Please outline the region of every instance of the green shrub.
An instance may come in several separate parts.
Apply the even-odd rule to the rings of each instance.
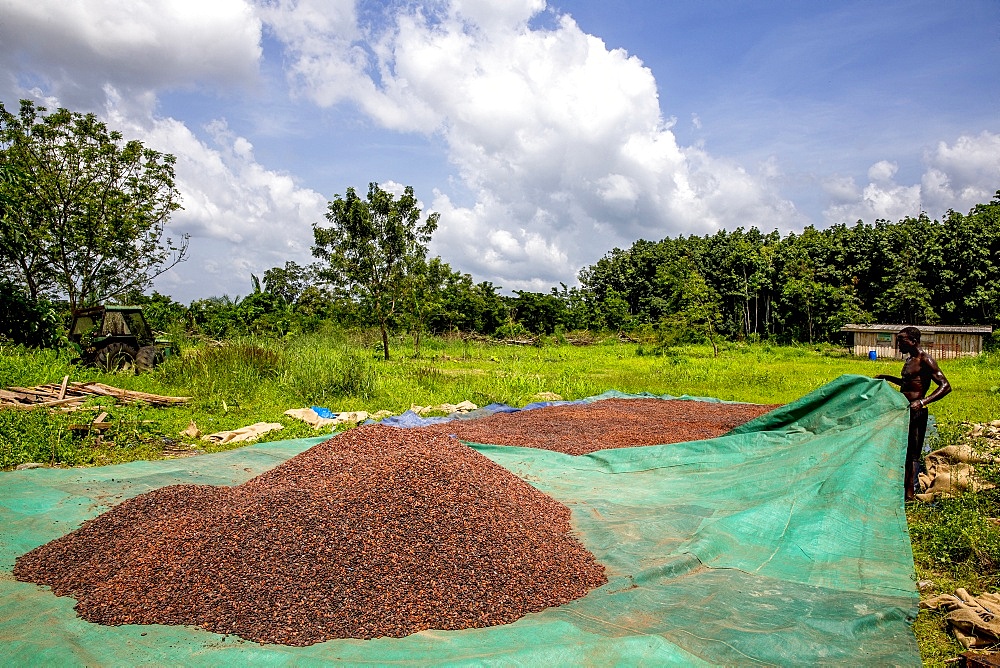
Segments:
[[[59,345],[62,339],[60,316],[54,305],[44,300],[33,300],[23,293],[18,287],[6,280],[0,280],[0,337],[5,338],[17,344],[41,348],[53,348]]]
[[[174,364],[169,358],[162,368],[162,379],[168,384],[184,388],[204,407],[220,405],[224,407],[248,404],[283,374],[286,362],[281,352],[275,349],[275,343],[254,339],[236,339],[220,345],[211,345],[187,352]]]
[[[497,329],[493,336],[498,339],[507,339],[526,338],[532,336],[531,332],[523,325],[519,322],[515,321],[508,321]]]
[[[261,380],[273,379],[279,376],[284,364],[283,356],[277,351],[252,340],[237,339],[217,346],[210,346],[200,349],[193,355],[185,357],[183,365],[186,371],[197,370],[217,377],[236,374],[248,378],[255,378]]]

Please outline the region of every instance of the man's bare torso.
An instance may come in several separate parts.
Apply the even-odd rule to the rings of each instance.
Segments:
[[[901,375],[900,391],[911,401],[921,399],[930,388],[933,370],[926,360],[926,353],[920,349],[915,355],[908,357],[904,363]]]

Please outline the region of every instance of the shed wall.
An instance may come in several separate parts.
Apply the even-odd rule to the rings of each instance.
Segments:
[[[982,353],[982,335],[966,333],[944,333],[922,332],[921,347],[936,359],[953,359],[958,357],[978,355]],[[853,355],[867,357],[873,349],[879,358],[896,358],[901,359],[905,356],[896,350],[896,334],[881,332],[854,332]]]

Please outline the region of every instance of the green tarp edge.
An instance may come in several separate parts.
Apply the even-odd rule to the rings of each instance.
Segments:
[[[511,625],[455,632],[429,631],[398,639],[332,641],[302,648],[255,644],[189,627],[147,626],[106,627],[81,621],[73,611],[74,601],[11,578],[15,557],[68,532],[122,499],[169,484],[239,484],[328,437],[254,445],[216,455],[88,469],[41,469],[0,474],[0,637],[7,663],[19,665],[286,665],[343,664],[360,665],[796,665],[921,665],[911,626],[918,604],[901,490],[907,419],[906,400],[886,383],[861,376],[845,376],[720,438],[698,442],[602,451],[579,457],[541,450],[472,444],[477,450],[571,508],[575,533],[606,567],[610,582],[577,601],[525,617]]]

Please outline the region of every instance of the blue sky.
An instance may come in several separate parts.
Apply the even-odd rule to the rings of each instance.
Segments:
[[[993,0],[941,2],[806,2],[529,0],[448,0],[357,3],[341,0],[0,0],[0,100],[14,108],[19,98],[96,113],[125,134],[178,157],[177,178],[184,201],[169,229],[191,234],[191,258],[158,280],[156,288],[182,301],[250,291],[250,276],[287,261],[310,262],[311,223],[321,222],[326,202],[350,186],[364,192],[370,180],[394,190],[412,184],[425,209],[442,215],[431,249],[457,269],[505,288],[547,291],[616,247],[627,247],[634,241],[752,226],[785,232],[844,223],[967,210],[1000,190],[1000,4]]]

